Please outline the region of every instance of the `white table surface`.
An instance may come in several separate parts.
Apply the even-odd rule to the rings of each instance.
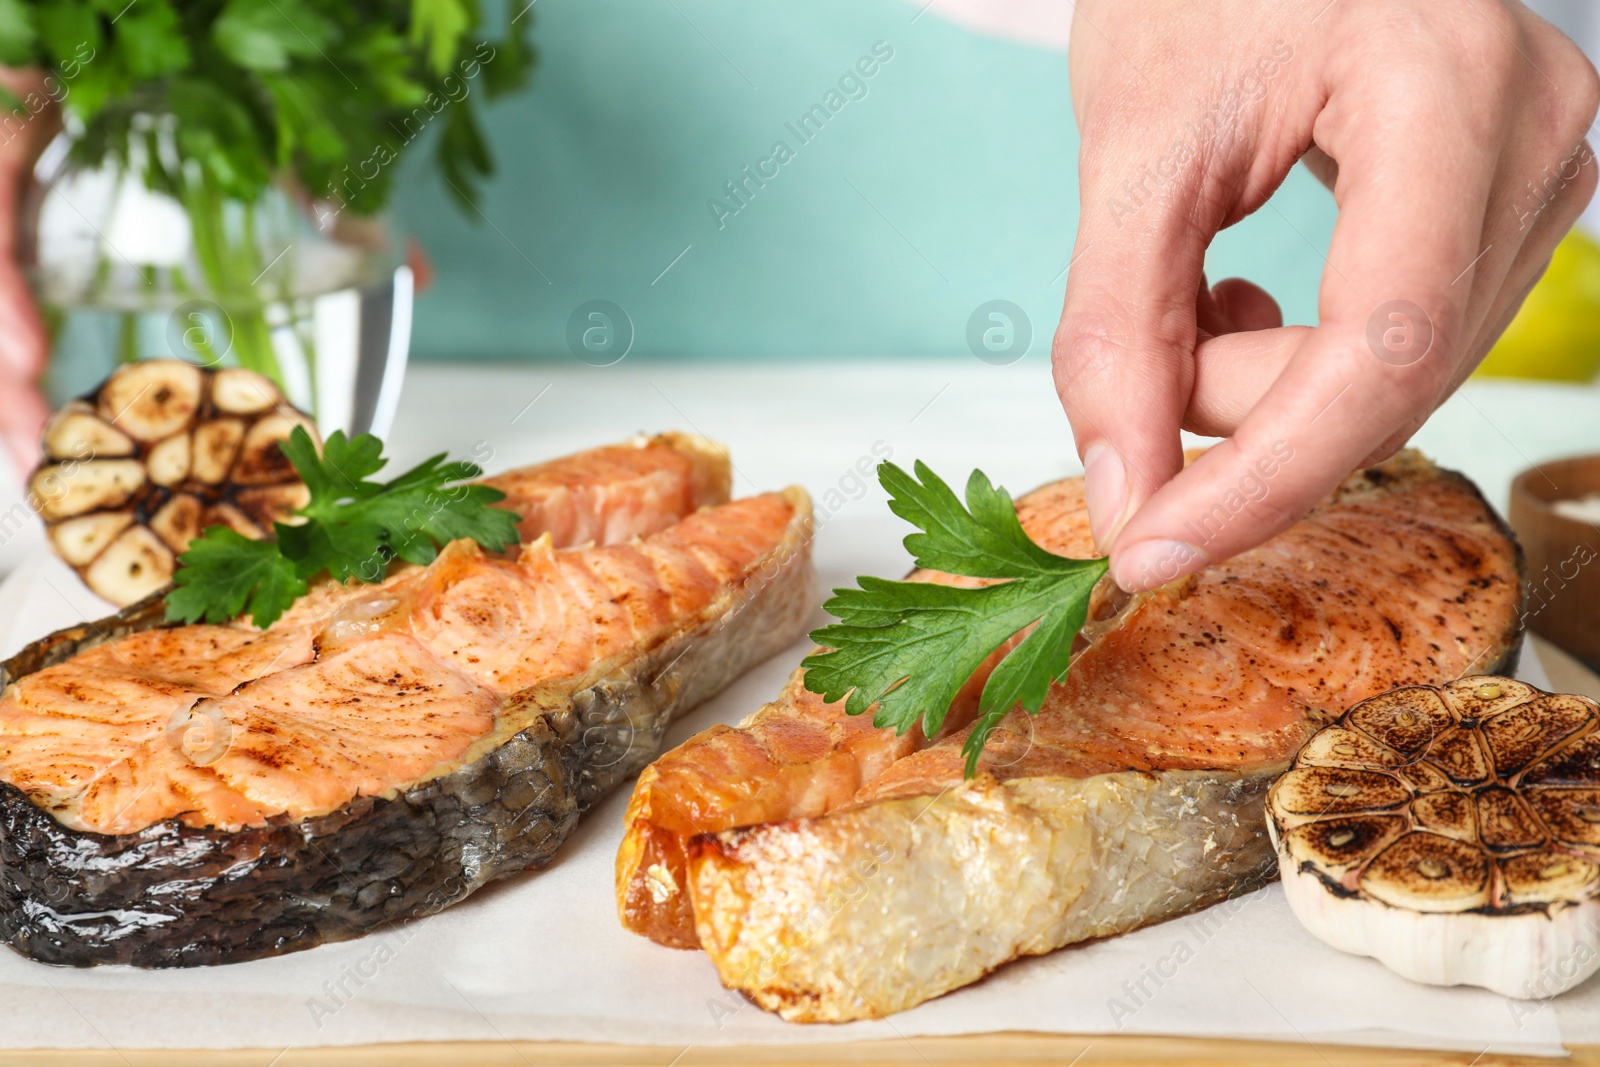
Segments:
[[[368,958],[385,934],[266,961],[198,971],[55,970],[0,952],[0,1047],[198,1047],[335,1044],[382,1040],[519,1037],[699,1044],[842,1039],[1000,1029],[1188,1034],[1558,1053],[1561,1041],[1600,1042],[1600,982],[1532,1011],[1482,991],[1426,989],[1312,942],[1287,914],[1276,886],[1251,894],[1164,994],[1126,1020],[1108,1014],[1110,994],[1185,934],[1184,920],[1005,968],[990,980],[884,1022],[800,1029],[777,1021],[721,990],[703,956],[661,949],[617,929],[609,876],[624,798],[619,794],[592,812],[549,871],[509,882],[409,928],[376,978],[333,1015],[313,1010],[320,984]],[[858,475],[886,454],[905,464],[918,457],[953,479],[977,465],[1017,492],[1079,469],[1042,357],[1001,368],[976,361],[840,361],[764,366],[734,364],[413,368],[391,440],[397,469],[436,451],[479,457],[494,470],[645,432],[681,427],[731,446],[738,494],[803,483],[827,514],[817,541],[818,565],[825,585],[843,584],[859,573],[896,574],[904,569],[903,524],[886,513],[879,488]],[[1502,507],[1511,476],[1530,463],[1600,447],[1600,390],[1472,383],[1438,413],[1415,441],[1443,464],[1466,471]],[[20,535],[0,551],[28,562],[0,591],[0,644],[5,652],[96,607],[61,565],[39,559]],[[733,721],[775,693],[801,648],[750,673],[675,729],[670,744],[716,721]],[[1266,1003],[1239,984],[1249,974]]]
[[[1081,470],[1042,355],[992,367],[973,358],[922,360],[831,359],[804,363],[628,363],[602,368],[571,362],[528,365],[415,365],[409,371],[389,448],[396,466],[408,465],[435,451],[484,456],[490,470],[531,462],[643,430],[674,428],[700,432],[730,445],[738,472],[738,493],[790,483],[806,484],[821,505],[829,488],[853,496],[855,465],[886,448],[903,463],[921,457],[949,478],[979,466],[1015,492]],[[1600,449],[1600,388],[1493,381],[1469,383],[1418,432],[1413,443],[1444,463],[1468,473],[1503,511],[1510,480],[1520,469],[1551,458]],[[35,522],[8,536],[4,519],[24,497],[19,477],[0,461],[0,573],[35,555],[44,541]],[[895,527],[875,482],[836,513]],[[887,567],[899,565],[898,537],[887,537],[882,549]]]

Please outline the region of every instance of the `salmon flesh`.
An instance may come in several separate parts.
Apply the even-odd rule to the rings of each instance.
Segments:
[[[957,701],[943,737],[898,736],[805,691],[798,671],[779,698],[733,728],[715,727],[663,756],[643,772],[631,799],[616,873],[623,925],[665,944],[704,948],[725,984],[791,1021],[838,1021],[885,1016],[963,986],[1013,959],[1170,919],[1261,885],[1276,875],[1262,807],[1266,790],[1312,734],[1350,705],[1400,684],[1441,684],[1468,673],[1502,673],[1513,665],[1521,632],[1522,556],[1508,529],[1467,480],[1406,451],[1384,464],[1352,475],[1305,519],[1259,548],[1125,603],[1099,596],[1067,679],[1053,687],[1037,717],[1014,711],[989,739],[976,779],[963,780],[963,753],[976,694],[995,656]],[[1017,503],[1023,527],[1042,546],[1069,557],[1093,555],[1080,478],[1036,490]]]
[[[450,543],[429,566],[396,565],[375,585],[321,583],[270,627],[167,624],[160,594],[109,618],[44,637],[5,663],[0,705],[0,937],[24,954],[50,963],[173,966],[242,961],[360,935],[380,923],[439,911],[493,880],[546,864],[585,810],[649,761],[671,721],[798,637],[812,605],[809,498],[799,488],[729,502],[729,465],[722,451],[697,438],[663,434],[488,478],[519,516],[520,547],[490,556],[469,540]]]

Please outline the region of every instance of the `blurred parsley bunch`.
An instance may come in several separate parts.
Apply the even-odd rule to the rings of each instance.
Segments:
[[[82,273],[84,287],[56,292],[37,286],[53,336],[75,305],[110,308],[117,321],[117,357],[126,362],[145,350],[140,312],[202,297],[212,310],[208,328],[184,330],[185,351],[209,365],[222,358],[267,375],[289,389],[274,335],[287,316],[308,367],[315,359],[313,325],[291,300],[297,289],[298,258],[285,255],[293,243],[295,204],[307,204],[317,230],[333,236],[339,214],[372,215],[387,205],[400,157],[425,129],[437,126],[437,162],[454,196],[468,206],[493,164],[478,121],[482,102],[523,85],[533,63],[526,6],[517,16],[501,10],[503,30],[485,38],[479,0],[0,0],[0,65],[43,70],[43,87],[21,99],[0,89],[0,143],[5,143],[54,102],[64,114],[70,161],[81,171],[109,171],[178,204],[189,221],[186,259],[131,261],[99,234],[104,247]],[[315,408],[315,394],[300,399]]]
[[[128,167],[135,139],[149,139],[137,158],[152,189],[175,192],[198,183],[209,196],[253,204],[279,174],[292,176],[308,196],[366,215],[382,209],[392,188],[395,161],[423,128],[438,122],[437,162],[457,198],[470,204],[479,179],[491,173],[492,163],[478,119],[478,103],[524,84],[534,59],[526,34],[532,19],[516,16],[492,40],[475,35],[483,16],[473,0],[0,0],[0,65],[42,68],[54,78],[51,95],[69,119],[75,161],[90,168],[114,161]],[[158,144],[148,117],[170,115],[170,145]],[[20,113],[24,101],[0,98],[0,120]]]

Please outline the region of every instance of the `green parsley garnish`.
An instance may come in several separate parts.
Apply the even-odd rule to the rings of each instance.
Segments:
[[[888,461],[879,465],[879,481],[890,494],[890,510],[920,528],[903,541],[919,567],[970,577],[1010,580],[977,589],[859,577],[859,589],[837,589],[823,608],[840,621],[812,632],[811,638],[825,649],[804,659],[805,687],[832,702],[845,698],[848,714],[861,714],[876,705],[874,724],[903,734],[921,719],[925,735],[935,736],[960,689],[992,652],[1027,626],[1038,625],[993,671],[982,690],[978,717],[963,749],[968,777],[975,775],[981,751],[994,728],[1017,703],[1036,715],[1051,684],[1067,677],[1073,640],[1085,622],[1091,589],[1108,568],[1107,559],[1068,559],[1043,550],[1024,533],[1010,495],[977,470],[968,478],[965,507],[950,488],[919,460],[914,477]]]
[[[348,440],[342,431],[329,436],[321,455],[305,429],[298,427],[279,445],[310,491],[310,503],[296,513],[305,521],[292,525],[275,523],[275,539],[254,541],[224,526],[211,526],[180,557],[174,588],[165,601],[168,621],[225,623],[248,613],[257,627],[266,628],[307,591],[308,581],[325,572],[337,580],[379,581],[395,557],[418,565],[432,562],[441,546],[459,538],[471,538],[492,552],[518,542],[516,514],[490,505],[504,499],[504,493],[485,485],[455,484],[482,474],[471,462],[447,462],[441,453],[392,480],[378,483],[368,478],[385,466],[380,439],[365,433]]]

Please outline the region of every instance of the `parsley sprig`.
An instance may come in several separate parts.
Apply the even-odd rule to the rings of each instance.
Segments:
[[[810,634],[824,649],[805,658],[805,687],[832,702],[845,699],[848,714],[861,714],[876,705],[874,724],[904,733],[920,720],[928,737],[936,734],[960,689],[992,652],[1023,629],[1038,624],[1001,662],[984,685],[977,720],[964,746],[967,778],[975,775],[981,751],[997,724],[1019,703],[1031,714],[1037,713],[1051,684],[1067,677],[1073,640],[1085,622],[1091,589],[1108,567],[1106,559],[1068,559],[1041,549],[1023,530],[1010,495],[980,471],[973,471],[966,486],[966,506],[946,484],[919,460],[914,477],[888,461],[878,467],[880,482],[890,494],[890,509],[923,532],[908,535],[903,542],[919,567],[975,578],[1006,579],[1003,583],[972,589],[860,576],[858,589],[836,589],[824,609],[840,620]]]
[[[469,537],[493,552],[518,542],[516,514],[493,506],[505,496],[489,486],[457,484],[482,474],[471,462],[446,462],[442,453],[385,483],[369,479],[386,465],[379,439],[367,433],[349,439],[340,431],[329,436],[321,455],[305,429],[298,427],[279,445],[310,491],[310,502],[296,513],[305,521],[295,524],[275,523],[275,539],[254,541],[224,526],[211,526],[180,556],[175,588],[166,598],[166,617],[171,621],[225,623],[248,613],[257,627],[266,628],[308,590],[308,581],[325,572],[337,580],[378,581],[395,557],[418,565],[432,562],[442,544]]]

